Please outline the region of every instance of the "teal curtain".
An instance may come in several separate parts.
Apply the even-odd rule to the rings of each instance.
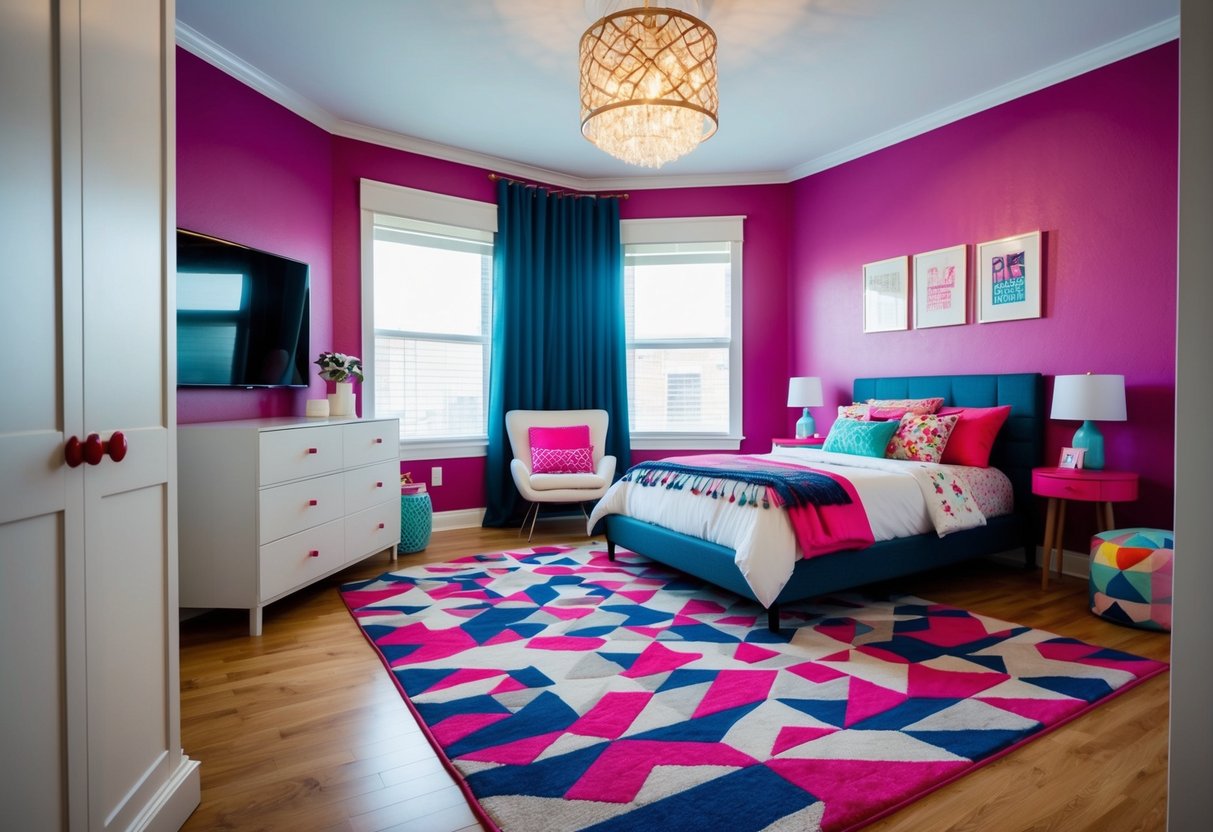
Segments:
[[[512,455],[505,427],[505,412],[516,409],[606,409],[610,418],[604,453],[617,456],[617,477],[631,463],[628,421],[623,266],[618,199],[553,193],[541,188],[500,180],[498,184],[498,226],[494,249],[493,328],[488,415],[485,527],[514,523],[521,515],[521,502],[508,469]]]

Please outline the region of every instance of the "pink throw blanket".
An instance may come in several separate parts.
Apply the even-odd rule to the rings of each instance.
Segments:
[[[746,466],[760,463],[766,469],[781,467],[796,470],[808,470],[833,480],[845,490],[851,501],[845,504],[823,505],[782,506],[776,494],[770,493],[772,505],[785,507],[802,555],[806,559],[843,550],[866,548],[874,543],[874,536],[863,505],[853,485],[845,477],[826,471],[802,465],[745,455],[706,454],[666,458],[671,462],[718,469],[722,480],[730,480],[730,472],[743,472]]]

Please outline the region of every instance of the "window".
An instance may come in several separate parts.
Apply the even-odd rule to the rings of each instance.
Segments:
[[[634,220],[622,222],[625,262],[625,295],[630,424],[634,448],[738,448],[741,437],[741,217],[676,220]]]
[[[363,396],[371,397],[374,416],[400,418],[401,443],[412,459],[482,455],[487,441],[487,403],[491,329],[493,231],[482,207],[491,210],[491,225],[495,226],[495,206],[363,181],[364,320],[372,321],[373,341],[363,352],[370,356]]]

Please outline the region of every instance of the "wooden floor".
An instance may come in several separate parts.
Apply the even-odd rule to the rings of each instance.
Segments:
[[[469,529],[434,533],[427,551],[391,562],[383,553],[266,608],[263,637],[248,638],[246,613],[218,610],[184,622],[181,628],[182,730],[185,753],[201,762],[202,800],[184,830],[237,830],[449,832],[480,829],[464,799],[418,729],[397,690],[337,595],[338,584],[409,565],[521,546],[513,530]],[[867,828],[873,832],[1079,830],[1119,832],[1165,829],[1169,675],[1163,674]],[[1086,581],[1072,578],[1051,581],[1049,591],[1041,592],[1037,573],[979,561],[906,580],[897,588],[928,599],[1157,659],[1169,660],[1169,636],[1112,625],[1086,612]],[[544,519],[532,543],[585,542],[583,526],[572,520]]]

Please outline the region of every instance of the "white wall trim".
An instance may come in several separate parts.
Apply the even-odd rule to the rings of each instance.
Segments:
[[[666,175],[611,178],[584,178],[341,120],[180,21],[176,21],[176,41],[186,50],[333,135],[489,170],[509,176],[585,192],[734,186],[788,183],[852,160],[1070,78],[1176,39],[1179,35],[1179,17],[1177,16],[989,91],[783,171],[766,171],[713,175]]]
[[[437,512],[433,513],[432,531],[440,531],[481,527],[486,509],[483,507],[477,508]]]
[[[828,169],[1042,89],[1170,41],[1179,37],[1179,20],[1176,16],[1130,35],[955,104],[941,109],[836,151],[810,160],[787,171],[788,181],[793,181]]]

